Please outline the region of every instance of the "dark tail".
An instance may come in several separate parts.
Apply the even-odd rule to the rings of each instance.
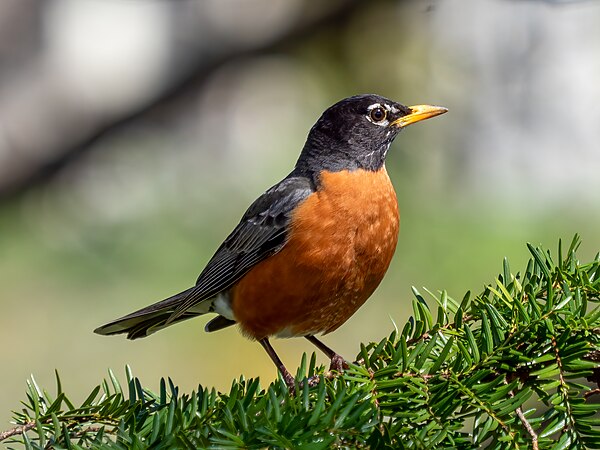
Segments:
[[[180,316],[173,320],[169,319],[178,306],[190,296],[195,287],[192,287],[171,297],[115,320],[94,330],[95,333],[102,335],[111,335],[127,333],[127,339],[135,339],[145,337],[167,326],[207,313],[212,302],[208,301],[204,301],[199,303],[193,308],[187,311]]]

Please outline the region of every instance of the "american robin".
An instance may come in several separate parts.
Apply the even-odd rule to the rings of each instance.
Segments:
[[[129,339],[145,337],[165,327],[207,313],[218,314],[204,328],[209,333],[237,323],[242,333],[262,345],[278,368],[290,390],[294,390],[294,380],[269,342],[270,337],[305,337],[329,357],[333,369],[342,370],[345,360],[314,336],[332,332],[349,319],[370,296],[382,280],[396,248],[399,226],[399,216],[396,195],[385,168],[385,159],[391,143],[402,129],[411,124],[446,112],[447,108],[425,105],[408,107],[377,95],[358,95],[340,101],[326,110],[312,128],[295,166],[290,174],[259,197],[247,210],[234,230],[224,241],[198,277],[195,286],[98,328],[94,332],[104,335],[126,333]]]

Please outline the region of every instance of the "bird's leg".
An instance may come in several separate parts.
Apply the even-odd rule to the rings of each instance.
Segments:
[[[268,338],[264,338],[259,340],[259,342],[263,347],[274,363],[283,377],[284,380],[288,388],[291,393],[295,392],[295,378],[291,374],[286,368],[276,353],[274,349],[269,342]]]
[[[335,370],[338,372],[342,372],[349,367],[343,358],[333,350],[327,346],[322,342],[312,335],[308,335],[304,337],[318,348],[330,359],[330,371]]]

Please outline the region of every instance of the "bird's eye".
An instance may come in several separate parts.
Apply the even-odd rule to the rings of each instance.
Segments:
[[[380,107],[376,107],[370,111],[370,117],[373,122],[381,122],[386,119],[386,114],[387,116],[386,110]]]

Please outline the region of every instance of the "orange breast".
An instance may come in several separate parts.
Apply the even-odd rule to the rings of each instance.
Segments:
[[[256,265],[230,291],[233,313],[244,334],[256,339],[274,335],[293,336],[331,332],[345,322],[367,299],[381,282],[393,256],[397,242],[399,223],[398,207],[395,192],[386,171],[383,167],[378,173],[362,170],[322,173],[320,190],[307,198],[297,209],[292,218],[288,241],[280,252]]]

